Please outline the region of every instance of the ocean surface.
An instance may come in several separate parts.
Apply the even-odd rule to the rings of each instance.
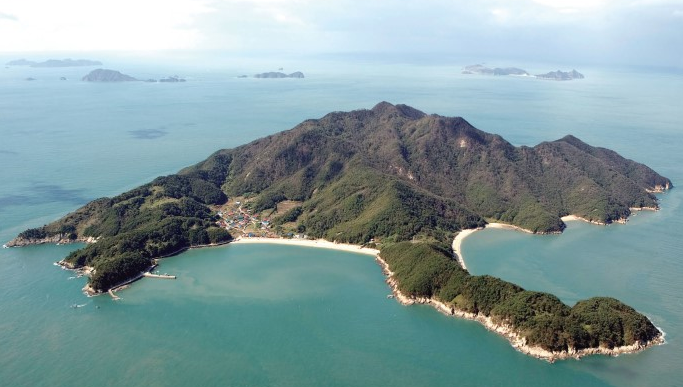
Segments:
[[[506,341],[475,323],[444,316],[428,306],[402,306],[392,299],[379,267],[370,256],[321,249],[264,245],[234,245],[192,251],[164,260],[159,270],[179,276],[177,280],[143,279],[120,293],[120,302],[105,296],[87,298],[80,292],[85,280],[52,264],[80,246],[38,246],[0,250],[0,386],[184,386],[191,385],[264,386],[682,386],[683,378],[683,192],[677,188],[660,195],[661,211],[638,213],[625,225],[598,226],[573,221],[561,236],[535,236],[508,230],[484,230],[471,235],[462,245],[466,262],[473,274],[492,274],[530,289],[554,293],[568,304],[593,296],[613,296],[643,312],[666,332],[666,344],[631,356],[586,358],[550,364],[518,353]],[[359,60],[270,61],[263,58],[161,61],[152,58],[117,56],[108,57],[80,55],[105,62],[105,66],[142,79],[180,75],[187,83],[133,83],[93,84],[79,81],[91,68],[54,68],[0,67],[0,240],[4,243],[26,228],[41,226],[100,196],[112,196],[200,161],[218,149],[237,146],[334,111],[370,108],[379,102],[404,103],[428,113],[463,117],[480,129],[501,135],[515,145],[533,145],[572,134],[593,145],[607,147],[653,168],[683,186],[683,71],[655,69],[579,67],[586,79],[566,83],[527,78],[461,75],[460,69],[473,61],[433,64]],[[245,79],[237,77],[281,68],[286,72],[303,71],[306,79]],[[490,65],[522,67],[533,73],[543,73],[569,65],[499,62]],[[19,57],[0,57],[1,64]]]

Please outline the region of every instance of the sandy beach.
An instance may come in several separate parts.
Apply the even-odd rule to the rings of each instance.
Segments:
[[[469,229],[461,230],[456,236],[453,241],[452,246],[453,251],[456,255],[458,261],[461,267],[465,270],[467,270],[466,264],[463,256],[461,252],[461,246],[464,239],[475,232],[484,229],[482,228],[475,229]]]
[[[358,245],[347,244],[330,242],[322,239],[315,240],[297,239],[271,238],[266,238],[255,237],[251,238],[239,238],[231,242],[237,244],[274,244],[298,246],[324,248],[356,253],[360,253],[375,256],[379,254],[379,250],[371,248],[365,248]]]

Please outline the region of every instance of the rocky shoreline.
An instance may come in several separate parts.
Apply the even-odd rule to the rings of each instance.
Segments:
[[[97,242],[97,238],[91,237],[78,237],[74,239],[69,238],[69,234],[59,234],[48,237],[42,238],[24,238],[16,237],[2,246],[7,248],[14,247],[23,247],[32,245],[49,244],[54,244],[59,245],[77,243],[85,243],[89,244]]]
[[[544,349],[540,347],[527,345],[526,339],[518,334],[511,325],[495,323],[491,317],[464,311],[448,306],[444,303],[433,298],[421,297],[410,297],[402,293],[398,286],[398,281],[394,278],[394,274],[390,269],[387,262],[377,255],[376,260],[381,267],[386,278],[386,282],[392,290],[395,299],[404,305],[421,304],[430,305],[443,314],[479,322],[487,329],[500,335],[507,339],[516,350],[527,355],[552,363],[557,360],[561,360],[573,358],[577,360],[584,356],[597,355],[618,356],[622,354],[637,353],[647,348],[665,343],[665,333],[657,327],[660,333],[658,337],[645,343],[635,343],[631,345],[612,348],[603,347],[579,349],[570,348],[566,351],[557,352]]]

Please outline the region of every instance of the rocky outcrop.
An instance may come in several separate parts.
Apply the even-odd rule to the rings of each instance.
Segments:
[[[32,245],[45,244],[59,244],[82,243],[95,243],[96,239],[92,237],[80,237],[72,238],[70,234],[58,234],[42,238],[27,238],[17,237],[6,243],[4,247],[8,248],[13,247],[20,247]]]
[[[651,193],[663,193],[663,192],[672,188],[672,186],[668,181],[666,184],[660,185],[662,184],[657,184],[650,188],[646,190]]]
[[[93,82],[118,82],[133,81],[137,81],[137,79],[128,75],[120,73],[119,71],[107,69],[97,69],[92,71],[81,79],[84,81]]]

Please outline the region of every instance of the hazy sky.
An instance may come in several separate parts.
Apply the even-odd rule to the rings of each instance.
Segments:
[[[306,54],[344,52],[376,52],[401,54],[442,53],[455,55],[596,63],[655,64],[683,67],[683,0],[314,0],[0,0],[0,52],[35,51],[75,52],[96,50],[215,49],[238,52]]]

